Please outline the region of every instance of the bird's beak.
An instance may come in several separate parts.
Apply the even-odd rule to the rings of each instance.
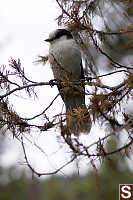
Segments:
[[[49,39],[47,39],[43,41],[49,42],[52,40],[48,38]]]

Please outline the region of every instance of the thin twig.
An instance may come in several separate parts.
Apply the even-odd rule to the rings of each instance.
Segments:
[[[27,85],[22,86],[15,88],[12,90],[3,95],[0,95],[0,99],[2,99],[8,96],[17,91],[18,91],[28,88],[38,86],[50,85],[50,83],[48,82],[38,82],[40,83],[35,83]],[[57,85],[55,82],[54,85]]]
[[[21,119],[26,120],[32,120],[44,114],[51,106],[57,98],[59,95],[58,93],[51,102],[41,113],[34,116],[30,118],[22,118],[21,116]]]
[[[23,137],[21,137],[21,142],[24,155],[25,160],[27,165],[32,172],[34,174],[38,176],[38,177],[48,175],[52,175],[56,174],[62,170],[64,168],[75,160],[77,156],[75,155],[73,155],[73,158],[69,161],[56,170],[52,172],[48,172],[42,173],[37,172],[31,165],[29,162],[26,152],[24,144]]]

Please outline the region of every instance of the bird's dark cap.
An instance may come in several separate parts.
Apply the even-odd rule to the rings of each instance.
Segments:
[[[67,36],[67,39],[72,39],[73,37],[70,31],[69,31],[65,29],[56,29],[54,32],[50,33],[49,38],[43,41],[49,42],[53,41],[57,39],[58,39],[63,36]]]

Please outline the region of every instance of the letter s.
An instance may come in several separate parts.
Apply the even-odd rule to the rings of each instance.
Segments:
[[[121,187],[121,191],[123,192],[121,195],[122,198],[127,199],[131,197],[131,193],[130,190],[131,190],[130,186],[126,185]],[[126,194],[123,194],[124,193]]]

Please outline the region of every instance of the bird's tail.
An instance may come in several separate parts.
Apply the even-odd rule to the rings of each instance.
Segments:
[[[89,113],[87,109],[88,108],[84,108],[76,107],[78,108],[71,109],[66,112],[67,128],[69,131],[69,133],[72,133],[77,136],[81,134],[79,133],[89,134],[91,127],[91,121]]]
[[[81,134],[79,133],[89,134],[91,127],[91,120],[90,115],[87,108],[85,104],[85,96],[84,89],[82,86],[81,89],[79,87],[78,90],[75,90],[75,88],[68,89],[70,90],[63,94],[64,98],[63,99],[64,102],[66,107],[66,125],[67,129],[70,134],[72,133],[77,136]]]

